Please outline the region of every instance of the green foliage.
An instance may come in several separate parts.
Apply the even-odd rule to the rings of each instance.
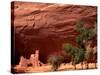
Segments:
[[[84,56],[85,52],[83,49],[75,47],[70,44],[64,44],[63,46],[64,50],[66,53],[67,55],[67,53],[71,55],[71,58],[74,64],[78,64],[78,63],[83,61],[84,60]]]
[[[97,31],[96,26],[95,24],[94,28],[86,28],[83,21],[79,21],[76,25],[76,31],[80,33],[79,34],[76,38],[76,42],[79,44],[79,48],[72,45],[68,43],[63,44],[63,48],[65,53],[70,55],[73,63],[75,65],[79,63],[84,61],[84,59],[88,59],[88,58],[90,54],[90,52],[87,52],[87,51],[85,47],[86,44],[89,40],[94,39],[92,38],[96,36],[96,29]]]
[[[80,45],[83,45],[83,37],[80,35],[79,34],[76,38],[76,42]]]
[[[77,30],[80,34],[76,37],[76,42],[81,46],[85,44],[86,44],[87,41],[93,38],[96,34],[96,25],[95,28],[88,28],[84,27],[84,23],[81,21],[79,21],[76,26],[76,32]]]
[[[82,32],[80,31],[84,30],[84,22],[83,21],[79,21],[76,25],[76,29],[78,32]]]
[[[74,63],[77,64],[83,61],[84,59],[85,51],[82,49],[78,48],[76,49],[77,53],[76,51],[74,58]]]
[[[71,44],[65,43],[64,45],[63,43],[63,48],[66,53],[70,53],[70,51],[71,51],[73,46]]]
[[[93,29],[95,28],[90,28],[92,29],[88,29],[88,39],[89,39],[93,38],[96,34],[95,30]]]
[[[55,72],[63,61],[64,60],[63,56],[59,55],[51,55],[48,59],[48,63],[52,64],[53,67],[52,68]]]
[[[63,48],[66,53],[72,55],[75,53],[75,47],[70,44],[66,43],[64,45],[63,43]]]
[[[88,40],[93,38],[96,34],[96,29],[95,28],[97,27],[93,28],[88,28],[84,27],[84,22],[80,21],[79,21],[76,26],[76,30],[80,33],[78,37],[76,37],[76,42],[79,44],[80,40],[82,43],[82,40]],[[79,42],[77,42],[77,41],[78,41]]]
[[[77,23],[76,28],[76,32],[77,30],[80,34],[76,37],[76,42],[79,44],[80,48],[84,49],[84,51],[82,50],[81,49],[78,55],[76,55],[77,60],[78,60],[77,56],[78,56],[80,60],[84,58],[85,60],[89,60],[88,59],[90,55],[90,53],[87,49],[86,51],[85,45],[89,42],[87,41],[94,39],[92,38],[96,36],[96,31],[97,31],[96,27],[96,23],[94,24],[94,28],[86,28],[83,22],[81,21]],[[84,47],[83,48],[83,46],[84,46]],[[80,57],[81,57],[81,58],[80,59]]]

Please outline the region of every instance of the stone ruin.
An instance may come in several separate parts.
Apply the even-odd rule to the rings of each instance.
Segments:
[[[27,59],[22,56],[20,57],[20,61],[18,66],[21,67],[26,67],[30,66],[35,67],[43,66],[44,64],[43,63],[39,61],[39,50],[37,50],[36,49],[35,54],[31,54],[30,58],[28,59]]]

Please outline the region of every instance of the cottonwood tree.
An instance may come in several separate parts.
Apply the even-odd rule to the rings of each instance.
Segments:
[[[86,28],[84,22],[80,21],[77,24],[75,28],[76,28],[76,31],[79,32],[79,35],[76,37],[76,41],[80,47],[81,48],[85,50],[85,56],[84,56],[84,60],[86,60],[86,63],[88,60],[92,51],[92,49],[90,48],[91,43],[88,42],[92,41],[92,38],[96,36],[96,31],[97,29],[96,29],[96,23],[95,23],[94,28]],[[88,63],[87,63],[87,69],[88,69]],[[90,48],[91,50],[88,49]],[[88,47],[89,47],[89,48]]]
[[[71,56],[72,65],[74,65],[74,69],[76,69],[76,64],[80,64],[78,63],[83,62],[84,58],[84,54],[85,54],[84,50],[73,46],[73,45],[66,43],[67,44],[63,44],[64,51],[67,52],[65,53]],[[82,68],[83,70],[83,66],[82,64]]]
[[[85,60],[87,62],[91,54],[92,50],[90,47],[91,43],[88,42],[92,41],[92,38],[96,36],[96,25],[95,23],[94,28],[86,28],[84,22],[83,21],[79,21],[76,25],[76,27],[75,28],[78,33],[79,31],[79,35],[77,36],[75,41],[76,41],[79,46],[80,47],[75,47],[70,44],[66,43],[68,44],[63,44],[64,52],[65,50],[66,54],[70,55],[72,60],[72,63],[74,66],[76,70],[76,64],[80,63],[81,61],[82,68],[83,70],[83,61]],[[87,69],[88,67],[88,62],[87,64]],[[90,50],[88,48],[89,46]]]

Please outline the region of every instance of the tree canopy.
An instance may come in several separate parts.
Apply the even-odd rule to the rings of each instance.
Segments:
[[[48,59],[48,64],[49,62],[52,66],[52,68],[55,72],[57,70],[60,65],[63,61],[64,60],[63,56],[59,55],[51,55]]]
[[[71,58],[74,64],[78,64],[78,63],[83,61],[84,59],[84,55],[85,53],[83,49],[75,47],[72,45],[67,43],[63,45],[64,51],[71,55]]]
[[[76,38],[76,42],[80,45],[82,45],[86,43],[87,41],[91,39],[95,36],[96,36],[96,25],[95,23],[94,28],[86,28],[84,22],[83,21],[79,21],[76,25],[76,27],[75,27],[77,32],[79,32],[79,34]]]

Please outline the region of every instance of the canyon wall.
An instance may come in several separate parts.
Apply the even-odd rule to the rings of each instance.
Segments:
[[[11,15],[12,39],[12,59],[16,62],[11,62],[14,63],[18,63],[19,61],[20,56],[22,56],[22,55],[27,58],[29,58],[30,54],[33,54],[37,48],[40,52],[40,61],[45,62],[49,55],[54,53],[56,54],[61,53],[63,49],[62,48],[62,44],[65,43],[70,43],[74,45],[77,45],[75,41],[75,37],[79,34],[75,31],[75,26],[77,22],[81,20],[84,21],[86,27],[91,28],[97,20],[97,7],[95,6],[86,6],[76,5],[62,4],[58,4],[40,3],[22,2],[12,2],[11,7]]]

